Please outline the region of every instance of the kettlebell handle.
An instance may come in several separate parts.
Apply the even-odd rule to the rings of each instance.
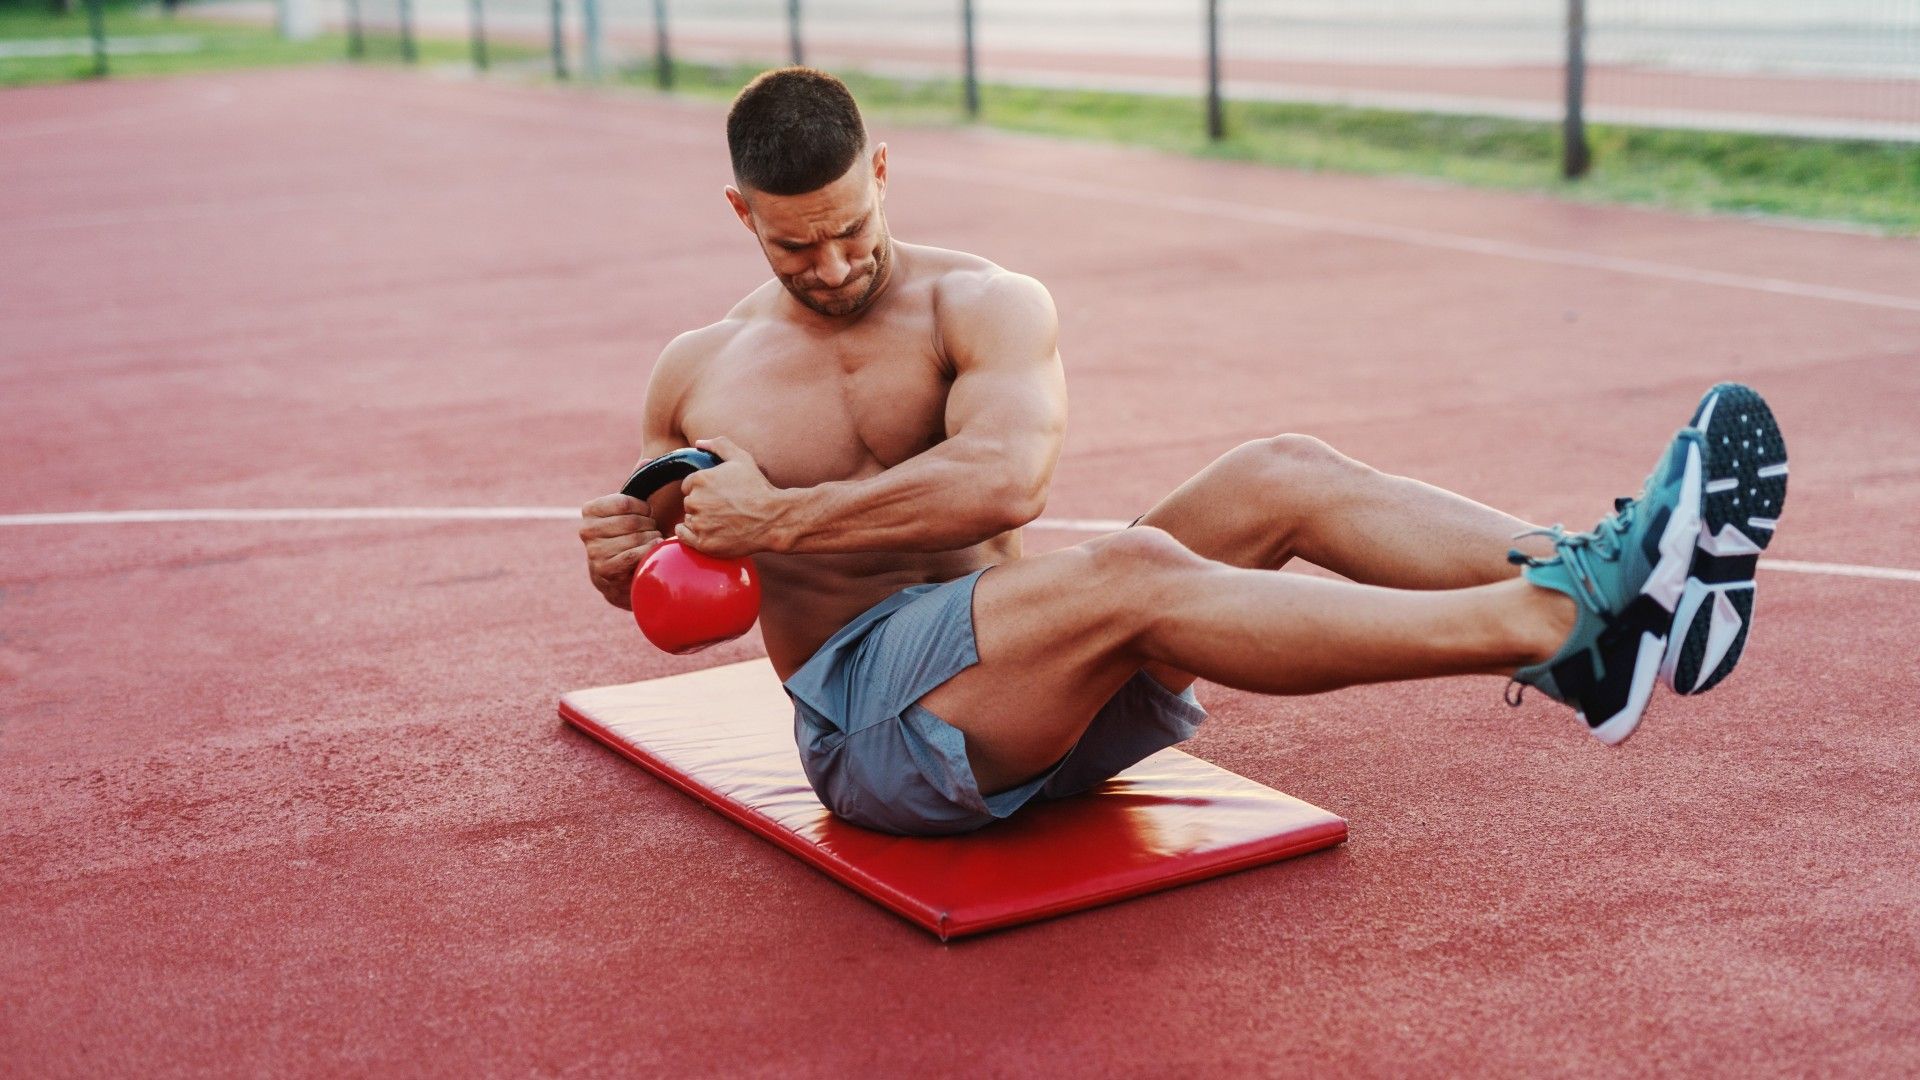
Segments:
[[[694,448],[686,448],[663,455],[644,464],[632,474],[621,490],[622,494],[645,501],[666,485],[677,482],[696,472],[719,465],[722,460],[710,452]]]

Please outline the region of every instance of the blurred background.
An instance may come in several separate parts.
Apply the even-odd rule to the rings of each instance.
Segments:
[[[187,0],[176,5],[105,0],[3,0],[0,4],[0,84],[343,59],[724,97],[765,66],[802,61],[842,74],[878,116],[925,122],[965,122],[1315,168],[1420,175],[1500,187],[1559,188],[1578,197],[1776,214],[1909,233],[1920,229],[1920,0],[842,0]]]

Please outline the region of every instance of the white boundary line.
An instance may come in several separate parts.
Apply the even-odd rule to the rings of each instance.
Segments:
[[[191,523],[242,523],[320,521],[578,520],[579,510],[568,507],[386,507],[84,511],[0,515],[0,527]],[[1764,569],[1803,574],[1920,582],[1920,569],[1912,569],[1766,558],[1760,564]],[[1118,531],[1131,525],[1129,519],[1041,518],[1030,525],[1034,529],[1095,534]]]
[[[1920,297],[1879,293],[1690,267],[1682,265],[1511,242],[1481,237],[1306,213],[1212,198],[1132,189],[1091,181],[1061,179],[929,161],[914,167],[948,178],[1065,198],[1099,197],[1108,201],[1143,208],[1219,218],[1309,232],[1317,232],[1485,256],[1704,285],[1920,313]]]
[[[156,115],[229,105],[237,99],[236,91],[231,86],[217,85],[202,93],[106,109],[87,114],[0,129],[0,141],[46,136],[58,136],[114,125],[147,121]]]
[[[1920,582],[1920,570],[1777,559],[1769,558],[1761,561],[1761,568],[1797,573],[1868,578]]]
[[[547,520],[578,519],[578,508],[538,507],[364,507],[358,508],[206,509],[59,512],[0,516],[0,526],[28,526],[228,522],[233,523],[311,521],[446,520]]]
[[[1077,200],[1095,198],[1133,207],[1203,216],[1308,232],[1317,232],[1461,253],[1685,283],[1920,313],[1920,297],[1866,291],[1530,244],[1281,209],[1244,202],[1145,190],[1088,180],[1071,179],[974,166],[933,157],[915,160],[914,169],[949,179]],[[627,135],[679,144],[713,146],[716,136],[662,122],[656,116],[589,114],[549,108],[545,102],[515,96],[509,104],[471,97],[457,103],[435,102],[453,112],[497,119],[509,119]],[[1764,222],[1771,227],[1793,228],[1792,222]],[[654,105],[670,104],[653,98]]]

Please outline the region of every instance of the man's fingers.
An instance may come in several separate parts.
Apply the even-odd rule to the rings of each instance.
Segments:
[[[627,514],[609,517],[585,517],[578,533],[583,540],[604,539],[643,534],[655,531],[657,527],[652,519],[640,514]]]
[[[621,552],[609,561],[618,573],[624,574],[633,570],[661,543],[661,538],[657,533],[648,535],[643,542],[637,544],[631,549]]]
[[[635,532],[625,532],[617,535],[586,540],[586,545],[590,558],[609,558],[637,547],[647,546],[661,539],[661,534],[652,528]]]
[[[750,463],[753,461],[752,456],[724,435],[696,441],[696,447],[713,453],[724,462],[743,461]]]
[[[638,515],[644,515],[648,512],[647,503],[627,495],[616,493],[597,497],[582,506],[582,518],[596,518]]]

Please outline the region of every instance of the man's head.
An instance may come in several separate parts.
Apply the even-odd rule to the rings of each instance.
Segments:
[[[725,192],[741,222],[754,232],[776,276],[799,303],[824,316],[847,316],[863,311],[886,279],[889,268],[890,243],[883,212],[886,177],[886,146],[869,151],[863,121],[850,91],[835,77],[809,68],[793,67],[764,72],[740,92],[729,111],[726,129],[736,184]]]

